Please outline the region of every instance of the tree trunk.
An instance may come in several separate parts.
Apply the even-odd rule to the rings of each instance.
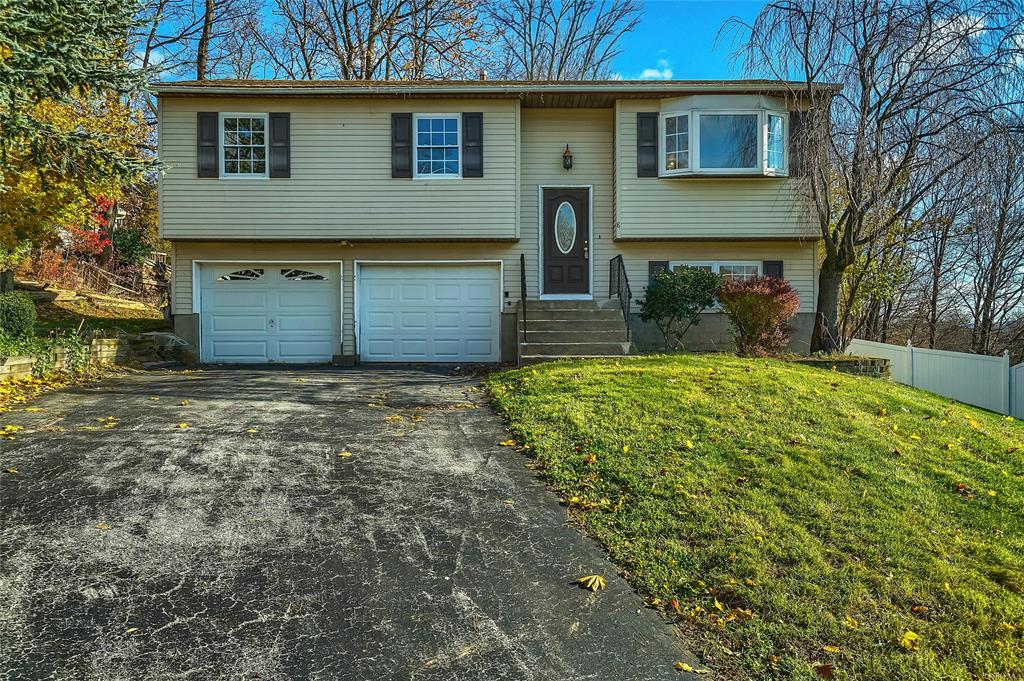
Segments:
[[[196,76],[196,80],[205,80],[208,69],[209,50],[213,26],[215,6],[215,0],[205,0],[205,7],[202,30],[197,47]]]
[[[13,270],[2,270],[0,273],[0,293],[6,293],[14,290],[14,274]]]
[[[845,266],[840,265],[834,258],[827,255],[822,263],[818,278],[818,292],[814,327],[811,343],[811,352],[835,353],[842,351],[843,346],[838,327],[838,317],[839,299]]]

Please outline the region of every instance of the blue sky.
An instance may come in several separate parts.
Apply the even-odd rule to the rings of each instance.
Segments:
[[[733,15],[750,22],[763,5],[763,1],[707,0],[645,0],[642,19],[634,32],[622,39],[623,52],[614,60],[613,71],[622,78],[722,79],[743,77],[738,64],[733,65],[730,54],[734,49],[727,35],[716,42],[717,35],[724,22]]]

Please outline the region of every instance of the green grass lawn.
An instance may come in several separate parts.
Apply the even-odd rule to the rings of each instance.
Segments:
[[[587,532],[599,540],[637,589],[682,626],[702,659],[722,678],[953,679],[1024,679],[1024,423],[878,379],[861,378],[774,361],[740,359],[729,356],[684,355],[552,363],[493,375],[488,385],[513,434],[529,451]]]
[[[96,301],[81,297],[74,300],[58,300],[36,303],[38,319],[36,326],[37,333],[44,334],[53,331],[71,331],[77,330],[84,319],[87,328],[91,330],[120,330],[130,334],[167,329],[167,325],[160,310],[150,305],[138,305],[124,306],[115,304],[102,304]],[[108,298],[112,303],[117,298]]]

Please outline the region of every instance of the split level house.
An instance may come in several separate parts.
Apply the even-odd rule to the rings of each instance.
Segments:
[[[819,232],[801,198],[801,164],[791,138],[800,124],[802,103],[788,83],[772,81],[402,82],[286,81],[194,81],[158,84],[161,236],[173,243],[172,310],[175,330],[201,362],[491,362],[565,355],[607,355],[657,347],[662,338],[653,325],[639,320],[638,303],[653,272],[685,265],[708,268],[726,277],[775,276],[787,279],[801,297],[793,345],[806,351],[816,293]],[[694,350],[728,349],[728,323],[712,308],[684,340]]]

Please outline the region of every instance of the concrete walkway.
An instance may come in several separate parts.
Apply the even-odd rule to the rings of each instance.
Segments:
[[[181,679],[481,680],[526,679],[623,681],[684,678],[672,664],[687,659],[670,627],[646,608],[591,542],[566,525],[565,512],[512,448],[497,446],[507,436],[474,380],[434,370],[400,369],[209,370],[142,374],[50,395],[0,417],[0,424],[24,425],[14,441],[0,441],[0,468],[19,472],[2,473],[0,543],[0,678]],[[605,574],[608,590],[592,594],[573,585],[579,575]]]

